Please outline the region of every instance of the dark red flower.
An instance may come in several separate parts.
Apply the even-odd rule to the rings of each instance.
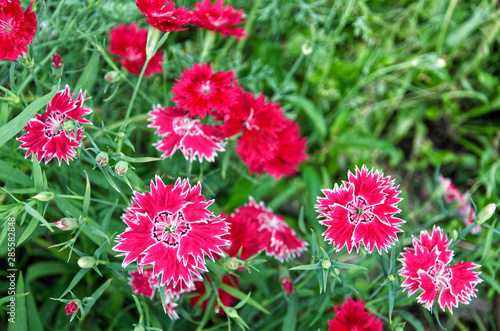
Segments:
[[[282,287],[288,294],[292,294],[294,291],[294,286],[293,282],[290,278],[286,277],[283,277],[280,282]]]
[[[134,293],[138,295],[143,295],[149,297],[150,299],[153,298],[155,292],[159,287],[159,278],[153,275],[153,269],[146,269],[141,271],[130,271],[129,274],[131,277],[129,283]]]
[[[146,61],[146,48],[148,31],[147,29],[137,28],[136,24],[132,22],[129,28],[124,22],[117,27],[114,27],[110,32],[110,45],[109,52],[122,58],[116,60],[130,72],[139,76]],[[149,76],[155,73],[162,73],[163,52],[161,49],[151,58],[145,71],[144,76]]]
[[[56,53],[55,52],[52,58],[51,64],[52,68],[56,70],[61,68],[63,67],[63,63],[62,59],[60,55]]]
[[[178,107],[183,107],[190,111],[191,117],[199,116],[203,118],[213,110],[217,113],[224,113],[231,105],[235,104],[238,93],[234,86],[235,75],[234,71],[228,72],[220,71],[213,74],[212,64],[208,65],[206,63],[201,65],[195,63],[192,69],[186,69],[181,75],[181,80],[177,79],[172,88],[172,92],[175,96],[171,99],[177,103]]]
[[[65,306],[65,311],[66,315],[69,315],[75,313],[78,309],[78,304],[76,302],[72,301]]]
[[[161,151],[165,153],[161,156],[165,158],[172,156],[175,151],[179,149],[181,150],[185,158],[191,162],[197,157],[201,163],[204,159],[212,163],[218,151],[224,151],[224,147],[225,143],[222,139],[222,129],[218,126],[203,124],[189,116],[189,112],[186,109],[169,107],[163,108],[159,105],[148,113],[152,116],[147,120],[152,122],[149,127],[157,128],[156,133],[163,138],[154,145]]]
[[[190,23],[192,16],[191,11],[182,7],[176,9],[174,1],[166,0],[136,0],[136,4],[139,10],[145,15],[147,19],[146,21],[154,27],[164,32],[187,30],[183,25]]]
[[[203,280],[199,279],[194,281],[194,285],[195,287],[194,291],[195,295],[190,298],[189,302],[191,306],[197,305],[200,299],[206,292],[206,288]],[[232,307],[236,302],[236,298],[231,295],[222,289],[218,287],[217,293],[223,305],[227,307]],[[233,275],[226,275],[222,277],[222,283],[234,288],[239,289],[239,281],[237,277]],[[199,304],[204,312],[209,300],[207,298]],[[223,309],[219,309],[217,315],[223,315],[224,313]],[[212,284],[211,278],[207,278],[208,284]],[[217,305],[215,304],[213,308],[215,312],[215,310]]]
[[[205,28],[209,30],[217,32],[226,37],[228,35],[234,35],[239,41],[243,37],[248,37],[248,35],[244,34],[244,28],[235,26],[245,22],[241,20],[244,10],[236,10],[231,6],[223,6],[223,0],[217,0],[213,5],[210,0],[203,0],[205,1],[196,3],[196,8],[193,12],[193,17],[192,24],[198,26],[198,28]]]
[[[363,302],[359,299],[355,301],[353,298],[348,298],[341,307],[334,305],[335,316],[334,320],[328,320],[329,327],[328,331],[351,331],[355,330],[364,331],[382,331],[383,324],[381,319],[377,318],[372,314],[365,310],[365,302]]]
[[[23,56],[23,53],[27,53],[27,46],[31,43],[37,28],[37,21],[36,14],[30,10],[32,10],[33,0],[27,9],[23,13],[21,5],[19,0],[5,0],[0,2],[0,60],[6,60],[15,61],[19,56]]]
[[[55,155],[60,164],[63,158],[69,165],[69,159],[73,159],[76,155],[74,148],[81,145],[80,141],[84,138],[83,133],[83,129],[79,124],[91,124],[91,122],[81,117],[93,112],[90,108],[83,106],[84,100],[88,99],[80,92],[77,98],[73,100],[74,94],[70,94],[68,85],[64,90],[59,91],[47,105],[47,109],[42,115],[36,114],[34,118],[23,128],[28,132],[17,139],[22,142],[20,148],[27,150],[25,157],[27,158],[32,153],[36,158],[39,163],[44,157],[47,164]]]

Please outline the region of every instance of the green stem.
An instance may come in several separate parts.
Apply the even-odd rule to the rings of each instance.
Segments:
[[[274,94],[272,98],[274,100],[279,100],[281,96],[282,92],[288,81],[290,81],[302,62],[304,58],[305,54],[301,53],[284,79],[282,83],[275,93]]]
[[[208,30],[207,31],[204,40],[204,42],[202,52],[200,56],[200,63],[203,63],[205,59],[212,47],[215,39],[216,33],[212,31]]]
[[[445,15],[437,41],[436,52],[438,56],[441,56],[442,52],[442,50],[445,38],[451,18],[456,5],[458,1],[459,0],[451,0],[448,8]]]

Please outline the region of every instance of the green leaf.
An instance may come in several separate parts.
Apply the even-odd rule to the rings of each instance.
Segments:
[[[91,190],[90,184],[87,172],[85,171],[84,171],[86,175],[86,188],[83,203],[83,215],[86,217],[88,217],[88,212],[90,204]]]
[[[316,232],[312,229],[310,229],[311,231],[311,237],[312,253],[312,257],[315,258],[319,256],[318,253],[318,248],[317,239],[315,233]]]
[[[11,182],[25,186],[31,186],[32,182],[29,176],[17,169],[13,167],[8,163],[1,160],[0,161],[0,180],[7,182],[7,181]]]
[[[43,176],[41,168],[39,162],[35,159],[37,158],[33,158],[32,161],[32,174],[36,192],[39,193],[43,191],[44,191]]]
[[[8,323],[8,331],[18,331],[16,330],[23,331],[28,330],[27,322],[26,303],[26,299],[24,295],[16,299],[15,304],[15,323]],[[16,288],[16,292],[20,293],[24,293],[24,280],[21,271],[18,276],[18,279]]]
[[[18,241],[17,246],[19,246],[34,232],[37,227],[39,223],[39,222],[36,218],[32,218],[31,222],[29,224],[21,236]]]
[[[51,226],[44,218],[41,214],[40,214],[28,204],[23,202],[24,208],[26,212],[36,219],[42,223],[52,232],[54,231]]]
[[[352,264],[345,263],[339,262],[331,261],[331,265],[335,267],[348,269],[352,269],[367,270],[365,267],[360,266]]]
[[[291,299],[288,303],[288,309],[286,314],[284,320],[282,327],[282,331],[294,331],[296,328],[297,320],[298,304],[297,293],[295,292],[291,295]]]
[[[74,268],[68,264],[60,262],[36,262],[38,263],[31,264],[28,268],[26,274],[26,283],[28,284],[37,279],[48,276],[62,274],[66,274],[72,272]]]
[[[321,262],[319,262],[315,264],[302,265],[291,268],[288,270],[311,270],[322,269]]]
[[[299,229],[300,229],[302,233],[306,233],[307,230],[306,229],[304,215],[304,206],[301,206],[299,213],[298,222]]]
[[[73,289],[84,276],[91,268],[86,268],[79,270],[79,271],[75,276],[67,288],[60,297],[60,299],[64,297],[69,291]]]
[[[161,158],[155,157],[142,157],[134,158],[126,156],[121,156],[122,160],[129,162],[136,163],[144,163],[157,161],[161,161]]]
[[[419,319],[414,316],[409,312],[405,310],[395,310],[396,313],[401,316],[408,322],[411,324],[416,331],[425,331],[425,329]]]
[[[221,283],[220,286],[222,289],[231,295],[243,301],[246,297],[248,295],[238,290],[223,283]],[[269,311],[252,298],[248,298],[247,300],[248,304],[269,315]]]
[[[35,115],[42,107],[46,106],[58,91],[58,87],[53,89],[53,91],[42,97],[35,100],[18,115],[13,119],[6,124],[0,127],[0,147],[2,146],[24,128],[26,125]]]
[[[389,142],[384,140],[369,136],[361,136],[349,133],[343,133],[335,139],[335,145],[337,150],[343,150],[355,148],[363,148],[373,151],[378,149],[387,153],[390,157],[392,165],[396,165],[401,161],[400,152]]]
[[[490,6],[487,4],[476,8],[476,9],[471,17],[459,26],[454,28],[447,37],[445,41],[446,46],[452,48],[461,44],[475,31],[477,30],[480,25],[484,23],[491,10]]]
[[[84,309],[85,315],[87,315],[92,307],[104,292],[110,285],[113,279],[114,278],[110,278],[95,291],[92,294],[90,300],[87,301],[85,307],[84,305]]]
[[[97,78],[99,70],[99,62],[100,56],[99,52],[93,52],[82,74],[77,82],[76,86],[81,88],[81,90],[91,92]]]
[[[287,101],[303,110],[312,122],[321,138],[325,138],[327,129],[326,126],[326,122],[321,112],[312,101],[304,97],[296,95],[289,95],[284,99]]]

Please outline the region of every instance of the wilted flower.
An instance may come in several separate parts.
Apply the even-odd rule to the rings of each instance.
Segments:
[[[13,61],[17,60],[19,56],[23,56],[23,53],[27,53],[27,47],[32,41],[37,29],[37,21],[36,14],[32,12],[33,0],[27,9],[23,13],[20,1],[18,0],[7,0],[5,1],[0,1],[0,46],[0,60],[8,60]]]
[[[228,35],[234,35],[239,41],[243,37],[249,37],[244,32],[245,28],[235,26],[245,22],[246,21],[241,20],[244,10],[236,10],[231,6],[223,6],[223,0],[217,0],[213,5],[210,0],[203,0],[205,1],[196,3],[196,8],[193,12],[192,24],[198,26],[198,28],[205,28],[209,30],[217,32],[226,37]]]
[[[109,53],[120,56],[121,58],[116,60],[130,72],[139,76],[146,61],[146,50],[148,30],[147,29],[137,28],[136,24],[132,22],[129,28],[124,22],[117,27],[114,27],[110,32],[110,44]],[[155,73],[162,73],[163,51],[159,50],[150,60],[144,74],[145,77],[149,76]],[[109,77],[109,81],[113,83],[113,77]]]
[[[354,330],[373,331],[382,331],[383,324],[381,320],[368,312],[365,308],[365,302],[362,302],[361,299],[355,300],[353,298],[349,298],[340,306],[334,306],[335,316],[334,320],[328,320],[329,327],[328,331],[350,331]]]
[[[125,256],[123,263],[124,267],[136,260],[140,271],[145,265],[153,265],[153,277],[162,274],[161,280],[162,284],[190,288],[193,276],[201,279],[200,271],[207,271],[205,264],[205,255],[214,260],[214,254],[224,255],[221,249],[228,242],[220,237],[227,234],[228,226],[222,217],[216,216],[206,208],[213,202],[207,201],[201,193],[201,184],[191,187],[188,181],[178,179],[174,185],[165,185],[157,175],[155,181],[151,181],[150,192],[142,193],[135,192],[131,204],[124,213],[122,217],[127,226],[126,231],[117,236],[118,243],[113,249]]]
[[[206,288],[203,280],[199,279],[194,281],[194,288],[193,292],[195,295],[190,298],[189,302],[191,306],[195,306],[195,305],[199,304],[204,312],[208,303],[208,298],[203,301],[199,303],[200,298],[206,293]],[[224,306],[229,307],[233,306],[236,302],[236,298],[231,295],[225,291],[221,288],[217,288],[218,296]],[[226,275],[221,278],[222,283],[229,286],[234,288],[239,289],[239,282],[237,277],[233,275]],[[223,309],[219,309],[217,315],[223,315],[224,313]],[[207,278],[208,283],[212,284],[211,278]],[[216,305],[214,305],[213,309],[216,310]]]
[[[444,312],[446,305],[451,313],[454,306],[457,307],[459,302],[464,304],[468,304],[473,296],[475,298],[476,285],[483,281],[477,276],[481,273],[472,270],[481,266],[471,262],[461,262],[455,265],[450,265],[454,254],[449,248],[451,241],[447,239],[442,229],[438,227],[434,227],[431,235],[426,231],[422,231],[420,235],[420,239],[413,238],[413,248],[405,248],[406,252],[402,254],[401,260],[403,267],[400,271],[401,276],[407,279],[400,285],[405,289],[402,291],[408,290],[409,297],[418,290],[424,291],[418,296],[417,301],[422,304],[430,311],[439,294],[439,304]]]
[[[68,315],[75,313],[78,309],[78,304],[74,301],[72,301],[67,304],[66,305],[64,309],[67,316]]]
[[[396,233],[403,231],[398,227],[405,221],[393,216],[401,211],[396,206],[403,199],[398,197],[400,192],[389,176],[385,177],[378,171],[369,171],[364,165],[360,171],[357,167],[355,174],[348,172],[349,182],[343,182],[341,186],[335,185],[334,189],[324,189],[325,198],[318,197],[316,209],[325,219],[319,222],[329,228],[323,233],[325,239],[334,244],[337,251],[341,250],[345,245],[350,253],[354,246],[358,251],[362,243],[371,254],[375,247],[380,254],[382,249],[386,249],[398,239]]]
[[[136,0],[136,4],[139,10],[145,15],[147,19],[146,21],[154,27],[164,32],[187,30],[183,25],[189,24],[192,18],[192,14],[189,10],[182,7],[176,9],[174,1],[166,0]]]
[[[152,123],[147,126],[157,128],[156,132],[162,139],[155,144],[159,151],[165,152],[162,156],[164,158],[172,156],[176,150],[180,149],[186,159],[192,162],[197,156],[200,163],[205,159],[209,162],[213,162],[218,151],[224,151],[224,147],[225,143],[222,139],[222,129],[218,126],[203,124],[189,116],[189,112],[181,108],[173,108],[171,107],[163,108],[159,105],[149,112],[151,116],[148,120]]]
[[[44,157],[47,164],[55,155],[60,163],[64,159],[69,165],[69,159],[75,158],[76,154],[75,147],[81,146],[80,141],[84,138],[83,133],[83,127],[77,126],[74,130],[70,131],[65,130],[68,121],[73,121],[72,125],[76,124],[92,124],[91,122],[81,117],[92,113],[91,109],[82,105],[85,99],[85,94],[80,92],[77,98],[73,99],[74,94],[70,94],[68,85],[64,90],[59,91],[48,104],[46,110],[42,115],[36,114],[34,118],[28,122],[24,129],[28,132],[17,139],[22,142],[20,148],[27,150],[25,157],[27,158],[30,154],[34,155],[39,163]]]

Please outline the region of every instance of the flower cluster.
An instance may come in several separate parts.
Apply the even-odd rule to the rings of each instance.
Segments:
[[[393,243],[398,240],[396,233],[403,231],[398,227],[405,221],[393,216],[401,211],[396,205],[403,199],[398,197],[400,192],[389,176],[385,177],[378,171],[368,170],[365,165],[361,169],[357,168],[355,174],[349,172],[347,182],[343,182],[340,186],[336,184],[333,190],[327,189],[322,191],[326,197],[318,197],[317,210],[324,219],[320,223],[328,227],[324,233],[325,239],[330,241],[339,252],[345,245],[350,253],[355,246],[358,252],[361,244],[371,253],[375,247],[380,254],[382,249],[386,250]]]
[[[365,308],[365,302],[362,302],[361,299],[355,300],[353,298],[349,298],[340,306],[334,306],[335,316],[334,320],[328,320],[329,327],[328,331],[349,331],[353,330],[374,331],[382,331],[383,324],[381,320],[368,312]]]
[[[456,210],[458,214],[462,220],[465,224],[467,226],[473,223],[476,216],[476,214],[470,203],[467,200],[451,181],[451,179],[444,177],[440,175],[438,179],[439,179],[440,184],[444,186],[446,190],[444,194],[444,199],[447,203],[452,204],[456,206]],[[472,228],[471,232],[474,234],[478,234],[481,230],[481,226],[477,225]]]
[[[48,104],[46,111],[41,115],[36,113],[35,118],[31,119],[23,129],[28,132],[17,139],[23,143],[19,147],[26,150],[26,158],[31,154],[36,157],[39,163],[43,158],[47,164],[54,156],[58,159],[60,165],[63,158],[69,165],[69,160],[74,158],[76,154],[75,148],[81,146],[81,140],[84,138],[82,124],[93,124],[82,117],[93,111],[89,108],[82,105],[85,99],[85,93],[79,93],[78,97],[74,98],[74,94],[70,94],[69,88],[68,86],[63,90],[59,91]]]
[[[23,12],[20,1],[18,0],[2,0],[0,4],[0,60],[8,60],[13,61],[17,60],[19,56],[23,56],[23,53],[27,53],[27,47],[32,41],[37,29],[37,21],[36,14],[32,12],[33,0],[30,4],[27,9]]]
[[[298,256],[306,249],[307,243],[297,238],[295,231],[288,226],[282,216],[274,214],[272,210],[265,207],[263,201],[257,204],[251,196],[249,204],[239,207],[227,218],[230,225],[230,245],[227,250],[228,255],[234,257],[241,251],[240,260],[246,260],[258,253],[265,251],[267,256],[272,256],[282,262],[292,257]]]
[[[476,285],[483,281],[477,276],[481,273],[473,270],[473,269],[481,267],[473,262],[461,262],[455,265],[450,265],[454,254],[449,248],[451,241],[447,239],[441,228],[434,227],[431,235],[426,231],[422,231],[420,235],[420,239],[413,238],[413,248],[405,248],[406,252],[402,254],[401,260],[403,267],[400,272],[401,276],[405,277],[405,281],[401,284],[404,290],[408,290],[409,297],[418,290],[423,290],[417,299],[426,308],[430,311],[439,294],[439,305],[444,311],[446,306],[452,312],[453,307],[457,307],[459,302],[461,303],[468,304],[473,296],[475,298]]]

